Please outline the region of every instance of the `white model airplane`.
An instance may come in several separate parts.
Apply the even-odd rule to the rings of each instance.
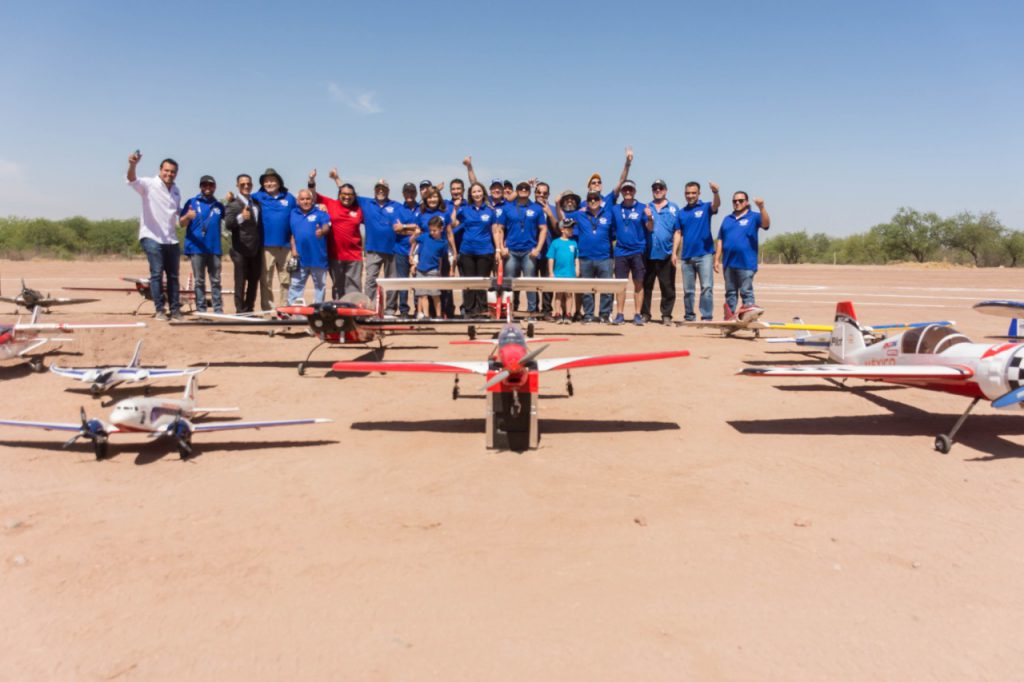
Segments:
[[[1019,338],[1023,335],[1019,324],[1020,319],[1024,318],[1024,302],[1007,300],[987,300],[976,304],[972,307],[979,312],[986,314],[1010,318],[1010,323],[1006,336],[1009,338]]]
[[[26,286],[24,279],[21,279],[21,291],[18,295],[13,297],[0,295],[0,301],[16,304],[16,312],[18,307],[23,307],[31,311],[40,307],[45,309],[57,305],[67,305],[92,302],[99,300],[94,298],[66,298],[54,297]]]
[[[934,449],[944,454],[949,452],[956,434],[975,405],[982,399],[989,399],[994,408],[1020,407],[1024,401],[1024,343],[975,344],[951,327],[937,324],[914,328],[892,337],[881,338],[870,345],[857,321],[851,301],[837,304],[835,323],[830,339],[829,359],[837,364],[744,368],[738,373],[747,376],[776,377],[816,377],[830,379],[859,379],[892,383],[951,393],[973,399],[949,433],[936,435]]]
[[[41,337],[39,332],[54,331],[71,333],[77,330],[119,328],[137,328],[146,326],[144,322],[130,323],[100,324],[49,323],[37,323],[40,308],[35,307],[30,323],[17,323],[13,325],[0,325],[0,360],[19,358],[28,359],[32,371],[41,372],[44,368],[41,357],[28,355],[33,351],[46,344],[72,340],[61,337]]]
[[[195,403],[198,390],[197,378],[193,375],[189,377],[182,399],[146,398],[133,398],[122,400],[115,404],[107,422],[87,418],[83,407],[80,413],[80,423],[62,423],[10,420],[0,420],[1,425],[74,432],[73,436],[64,443],[66,448],[81,438],[91,439],[97,460],[107,457],[109,436],[119,433],[146,433],[151,439],[170,438],[176,443],[180,457],[185,460],[194,454],[191,442],[193,432],[251,429],[329,422],[333,420],[320,418],[243,422],[235,421],[201,423],[195,424],[192,420],[213,412],[235,412],[237,407],[200,407]]]
[[[74,379],[81,382],[90,384],[90,392],[95,396],[123,383],[132,383],[143,382],[158,379],[193,375],[203,371],[205,367],[178,369],[154,368],[144,368],[140,366],[141,347],[144,341],[140,339],[137,343],[132,357],[128,365],[120,367],[66,368],[55,366],[50,366],[50,371],[61,376]]]

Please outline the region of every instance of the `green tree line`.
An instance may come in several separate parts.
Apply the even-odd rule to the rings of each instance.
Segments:
[[[138,240],[139,223],[137,218],[120,220],[116,219],[91,220],[78,216],[60,220],[0,216],[0,258],[21,259],[37,256],[68,259],[96,256],[141,256]],[[179,241],[183,239],[184,229],[178,228]],[[230,238],[225,238],[225,244],[229,246]]]
[[[1024,265],[1024,232],[1003,226],[994,213],[975,214],[966,211],[944,219],[933,212],[924,213],[908,208],[900,208],[889,222],[876,225],[866,232],[839,238],[820,233],[810,234],[804,231],[773,235],[761,245],[765,262],[801,263],[882,264],[898,261],[926,262],[941,261],[985,267],[1001,266],[1014,267]]]

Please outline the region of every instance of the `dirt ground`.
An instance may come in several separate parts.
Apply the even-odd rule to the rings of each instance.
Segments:
[[[321,349],[303,378],[294,369],[314,342],[307,336],[202,328],[173,329],[151,320],[146,330],[84,332],[48,361],[73,366],[127,362],[136,336],[145,339],[143,362],[156,365],[211,364],[200,380],[199,404],[239,406],[242,418],[330,417],[329,425],[195,435],[198,457],[183,464],[168,443],[114,437],[111,460],[96,463],[88,442],[63,451],[66,434],[0,427],[0,679],[680,680],[1013,679],[1024,661],[1024,533],[1024,417],[980,404],[947,457],[932,450],[933,435],[949,429],[968,402],[955,396],[897,387],[839,390],[821,381],[735,377],[742,366],[809,361],[795,349],[688,328],[537,325],[540,333],[568,334],[572,342],[552,345],[546,356],[689,348],[690,358],[574,371],[571,400],[559,373],[542,375],[541,448],[521,454],[484,449],[484,401],[473,378],[463,379],[463,399],[451,401],[451,379],[442,375],[330,375],[331,361],[369,356],[365,347]],[[865,323],[951,318],[974,340],[1005,333],[1006,320],[976,314],[969,306],[984,298],[1024,298],[1021,271],[768,265],[754,282],[767,319],[830,323],[837,300],[852,300]],[[2,367],[3,418],[75,422],[80,405],[102,418],[109,410],[61,377]],[[144,275],[144,261],[126,262],[0,262],[4,294],[15,292],[19,278],[55,294],[62,285],[115,286],[119,275]],[[458,332],[390,339],[386,359],[482,359],[486,347],[448,345]],[[56,311],[47,320],[129,321],[138,295],[105,294],[99,302]],[[165,395],[177,397],[181,383],[165,382]],[[716,283],[716,316],[723,301],[721,278]]]

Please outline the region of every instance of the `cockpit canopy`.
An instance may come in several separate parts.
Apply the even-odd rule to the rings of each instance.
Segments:
[[[902,354],[938,354],[957,344],[971,342],[968,338],[951,327],[936,325],[929,325],[910,329],[902,335],[901,350]]]

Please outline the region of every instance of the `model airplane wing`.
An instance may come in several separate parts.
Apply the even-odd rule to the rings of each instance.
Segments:
[[[38,301],[37,304],[46,307],[94,302],[98,301],[101,299],[91,298],[74,298],[52,297],[47,297]]]
[[[416,288],[423,289],[472,290],[489,290],[492,285],[492,279],[484,277],[409,277],[399,278],[377,278],[377,284],[387,291],[408,291]]]
[[[0,426],[10,426],[40,429],[50,431],[57,431],[78,432],[83,428],[81,422],[75,423],[59,423],[32,421],[10,420],[0,420]],[[121,431],[117,427],[105,425],[104,429],[107,434],[117,433]]]
[[[823,365],[805,365],[744,368],[737,373],[750,376],[791,377],[855,378],[869,380],[896,380],[900,379],[915,380],[940,379],[945,380],[968,380],[974,375],[974,371],[965,366],[949,365],[892,365],[876,366],[825,364]]]
[[[66,286],[61,289],[75,291],[110,291],[131,293],[136,291],[136,287],[68,287]]]
[[[748,322],[744,322],[740,320],[724,320],[720,321],[708,320],[693,320],[680,323],[684,326],[701,328],[702,327],[709,327],[723,329],[747,330],[776,328],[777,329],[788,329],[793,330],[800,329],[805,330],[812,326],[809,325],[783,327],[781,326],[776,327],[774,323],[766,323],[759,320],[753,320]],[[821,330],[831,331],[831,327],[822,328]]]
[[[1007,300],[987,300],[975,304],[973,308],[979,312],[986,314],[1000,316],[1010,318],[1024,318],[1024,302]]]
[[[55,365],[53,365],[49,368],[52,373],[62,376],[77,379],[82,379],[87,372],[95,370],[89,369],[83,369],[65,368]]]
[[[323,418],[311,418],[307,419],[277,420],[244,422],[214,422],[193,424],[193,432],[203,432],[233,430],[250,429],[259,429],[273,427],[314,424],[319,423],[328,423],[334,420]]]
[[[671,351],[623,354],[597,356],[586,356],[562,358],[537,359],[537,369],[542,372],[546,371],[587,367],[615,364],[629,363],[689,356],[689,350]]]
[[[627,279],[580,278],[516,277],[511,279],[511,288],[515,291],[557,292],[566,293],[592,294],[601,293],[609,294],[624,293],[628,284]]]
[[[415,362],[383,361],[379,362],[367,361],[341,361],[333,364],[332,369],[336,372],[409,372],[432,373],[474,373],[484,375],[488,372],[489,366],[487,361],[465,362]]]
[[[135,323],[90,324],[70,323],[20,323],[13,325],[17,331],[69,331],[87,329],[141,328],[145,327],[147,323],[141,322]]]

